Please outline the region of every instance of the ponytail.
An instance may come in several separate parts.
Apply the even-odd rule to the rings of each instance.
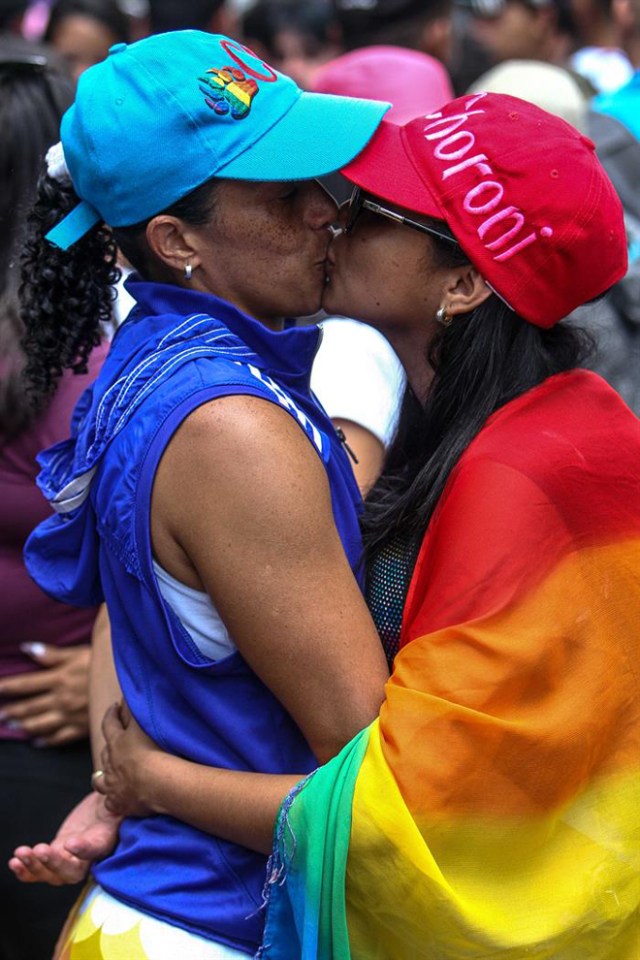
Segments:
[[[105,225],[97,225],[67,251],[50,244],[44,237],[79,201],[71,185],[53,179],[44,173],[39,180],[36,201],[28,220],[28,231],[21,266],[20,303],[25,332],[23,346],[27,359],[24,372],[31,401],[36,409],[42,409],[54,391],[57,381],[65,369],[86,374],[88,355],[101,340],[102,324],[111,322],[114,286],[121,274],[116,264],[116,246],[110,231]]]

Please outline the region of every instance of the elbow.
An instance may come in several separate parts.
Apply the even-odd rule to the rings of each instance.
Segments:
[[[374,721],[378,715],[382,699],[375,706],[351,715],[339,728],[335,728],[330,731],[326,731],[325,735],[320,738],[316,736],[310,744],[314,754],[318,761],[319,765],[323,765],[333,758],[364,729]]]

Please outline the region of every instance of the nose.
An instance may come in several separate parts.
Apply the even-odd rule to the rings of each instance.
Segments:
[[[320,230],[326,230],[336,221],[337,205],[334,199],[324,187],[318,181],[313,181],[308,184],[308,201],[306,211],[306,219],[308,223],[313,229]]]

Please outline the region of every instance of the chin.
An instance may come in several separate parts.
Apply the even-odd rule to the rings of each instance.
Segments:
[[[354,302],[353,298],[341,296],[328,285],[322,300],[322,308],[327,314],[355,319],[365,323],[373,327],[379,327],[377,318],[369,316],[366,308],[358,309],[358,303]]]
[[[321,304],[323,310],[329,314],[334,314],[344,316],[352,316],[348,311],[347,305],[344,301],[344,298],[340,298],[330,284],[327,284],[324,289]]]
[[[368,318],[363,317],[358,308],[366,306],[359,301],[358,295],[353,296],[353,291],[340,282],[338,278],[331,277],[324,287],[322,299],[322,307],[328,314],[363,320],[368,323]]]
[[[295,314],[289,315],[301,317],[315,315],[322,307],[322,299],[324,284],[321,287],[317,288],[315,292],[300,298],[300,302],[299,307]]]

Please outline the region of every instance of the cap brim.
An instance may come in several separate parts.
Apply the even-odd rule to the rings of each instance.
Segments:
[[[370,140],[391,104],[383,102],[303,92],[288,111],[256,142],[236,158],[217,170],[216,176],[231,179],[265,181],[298,180],[314,178],[339,170],[360,153]]]
[[[444,220],[445,214],[427,184],[419,174],[404,144],[403,127],[390,120],[384,119],[366,148],[350,163],[340,171],[348,180],[370,193],[414,212]]]

